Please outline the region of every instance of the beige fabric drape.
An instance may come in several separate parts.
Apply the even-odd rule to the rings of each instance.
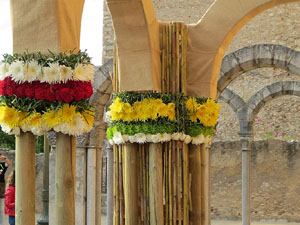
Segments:
[[[228,46],[239,30],[255,16],[267,9],[276,6],[276,5],[299,1],[300,0],[220,0],[216,0],[199,22],[197,24],[189,26],[189,34],[187,60],[187,91],[189,95],[201,97],[201,96],[216,97],[217,84],[219,72],[224,54]]]
[[[16,53],[21,53],[27,50],[31,52],[41,51],[42,52],[47,53],[48,49],[54,52],[58,52],[76,48],[78,51],[80,44],[80,37],[81,19],[84,2],[84,0],[11,0],[11,11],[13,35],[13,51]]]
[[[119,72],[120,76],[119,83],[120,91],[133,91],[156,90],[160,91],[160,80],[161,66],[160,57],[159,34],[159,25],[155,15],[152,0],[107,0],[107,4],[111,14],[116,37],[119,61]]]

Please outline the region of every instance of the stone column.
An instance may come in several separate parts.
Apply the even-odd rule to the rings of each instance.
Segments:
[[[240,132],[239,132],[242,148],[242,225],[250,225],[250,163],[251,151],[250,144],[252,135],[251,126],[251,121],[245,121],[243,120],[238,122],[240,122]]]

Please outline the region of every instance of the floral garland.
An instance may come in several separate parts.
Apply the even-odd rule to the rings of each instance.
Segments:
[[[48,56],[40,53],[36,54],[27,52],[21,55],[16,54],[12,55],[4,55],[4,59],[0,65],[0,123],[3,131],[10,134],[19,134],[21,130],[25,132],[30,131],[36,135],[41,135],[50,130],[71,135],[80,135],[91,130],[94,120],[94,109],[88,100],[94,92],[90,81],[93,79],[94,70],[89,58],[85,52],[79,52],[75,54],[71,52],[65,53],[54,54],[50,52]]]
[[[126,142],[137,143],[154,142],[152,143],[165,142],[172,140],[180,140],[186,143],[200,144],[209,141],[214,132],[215,127],[220,110],[220,105],[211,99],[203,98],[194,98],[186,96],[182,94],[171,94],[149,93],[142,94],[130,92],[123,93],[114,93],[114,101],[106,115],[106,119],[110,125],[107,131],[107,138],[111,144],[122,144]]]

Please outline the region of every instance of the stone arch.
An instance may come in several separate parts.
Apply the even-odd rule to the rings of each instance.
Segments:
[[[227,89],[224,89],[222,93],[219,97],[218,99],[223,101],[228,104],[232,108],[235,113],[237,113],[241,107],[242,107],[246,104],[242,98],[237,94],[231,90],[226,88]]]
[[[246,0],[230,0],[226,1],[220,0],[216,0],[206,13],[197,24],[191,25],[189,27],[189,37],[187,58],[188,62],[187,68],[188,72],[187,85],[188,83],[188,94],[190,95],[216,97],[218,77],[223,57],[226,50],[232,40],[241,28],[251,20],[255,16],[268,9],[281,4],[285,4],[293,2],[297,2],[300,0],[284,0],[280,1],[276,0],[254,0],[250,1]]]
[[[291,95],[300,96],[300,82],[296,81],[280,81],[266,86],[253,95],[241,110],[239,113],[239,118],[243,120],[253,121],[260,110],[266,103],[272,99],[285,95]]]
[[[217,89],[217,96],[219,96],[223,91],[230,83],[233,80],[240,75],[246,72],[257,68],[268,67],[277,67],[293,73],[300,75],[300,52],[287,47],[281,45],[263,44],[248,46],[238,50],[225,56],[222,62],[221,70],[220,71]]]

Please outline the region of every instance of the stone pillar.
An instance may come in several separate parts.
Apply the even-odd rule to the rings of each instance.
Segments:
[[[241,120],[239,121],[240,125],[240,132],[239,132],[242,148],[242,225],[250,225],[250,166],[251,150],[250,146],[252,134],[251,128],[252,130],[252,122],[247,120]]]
[[[113,147],[109,144],[106,145],[108,146],[106,150],[107,150],[107,210],[106,208],[107,214],[106,213],[107,219],[107,224],[105,225],[113,225],[113,214],[114,198],[113,187],[114,189],[113,180],[113,159]]]

